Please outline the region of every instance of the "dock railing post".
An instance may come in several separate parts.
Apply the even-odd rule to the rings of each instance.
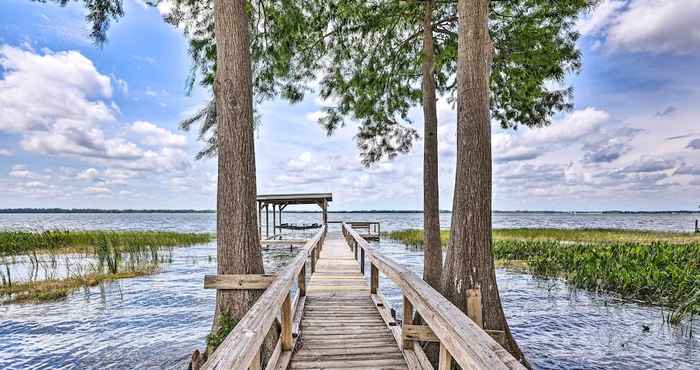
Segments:
[[[406,330],[405,329],[406,325],[413,325],[413,306],[409,299],[404,295],[403,298],[403,318],[402,325],[405,328],[402,328],[403,344],[403,349],[406,350],[406,349],[411,350],[413,349],[413,341],[406,338],[405,334]]]
[[[306,275],[306,266],[304,265],[300,271],[298,278],[298,284],[300,298],[306,295],[305,285]]]
[[[440,343],[439,356],[438,370],[451,370],[452,366],[452,357],[448,350],[446,349],[442,343]]]
[[[468,289],[467,292],[466,304],[467,308],[467,314],[469,318],[473,321],[481,328],[483,328],[483,317],[482,310],[481,291],[479,287],[475,289]]]
[[[371,264],[370,277],[370,294],[377,294],[378,286],[379,272],[377,267],[373,264]]]
[[[361,257],[360,260],[361,273],[364,277],[365,271],[365,251],[363,247],[360,252]]]
[[[281,312],[282,319],[281,332],[281,346],[283,351],[291,351],[293,342],[292,329],[291,304],[291,297],[289,292],[288,292],[282,305]]]

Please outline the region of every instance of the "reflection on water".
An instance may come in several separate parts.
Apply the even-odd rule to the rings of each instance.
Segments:
[[[78,291],[62,301],[39,304],[0,305],[0,369],[53,368],[185,368],[192,350],[204,347],[204,339],[211,325],[215,292],[202,289],[203,275],[215,273],[215,245],[209,244],[173,250],[173,262],[154,275],[128,279]],[[513,333],[534,366],[541,369],[699,369],[700,351],[698,340],[677,329],[663,324],[661,309],[620,302],[611,297],[582,291],[573,292],[564,282],[538,279],[518,271],[498,269],[497,276],[502,299]],[[105,229],[136,227],[146,229],[202,231],[211,230],[214,217],[210,214],[177,215],[164,215],[159,222],[157,215],[143,215],[145,221],[138,215],[126,215],[126,221],[114,222],[113,214],[93,222],[96,215],[90,215],[90,227]],[[422,252],[387,240],[377,243],[384,252],[419,274],[422,270]],[[298,251],[298,247],[275,247],[264,251],[266,271],[272,272],[280,268]],[[384,214],[388,221],[382,221],[383,229],[418,227],[421,215],[392,217]],[[401,297],[396,287],[383,277],[379,286],[393,307],[400,311]],[[42,218],[44,228],[76,228],[79,223],[76,215],[69,215],[58,223]],[[294,214],[303,222],[316,219],[316,214]],[[351,219],[375,220],[367,215],[350,214]],[[18,220],[9,221],[3,216],[0,225],[19,224]],[[684,221],[673,218],[668,224],[682,225]],[[644,222],[627,220],[625,227]],[[694,333],[700,329],[695,323]]]

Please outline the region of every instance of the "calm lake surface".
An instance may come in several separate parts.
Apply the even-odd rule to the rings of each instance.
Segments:
[[[78,291],[63,300],[49,303],[0,305],[0,369],[128,369],[186,368],[191,351],[204,346],[204,339],[211,325],[215,296],[214,291],[202,289],[203,274],[216,273],[216,246],[212,243],[173,250],[173,262],[154,275],[124,280]],[[700,325],[692,322],[679,327],[667,326],[662,319],[665,309],[620,301],[613,296],[573,290],[561,281],[536,278],[517,270],[497,269],[497,278],[506,313],[513,333],[531,362],[537,369],[700,369]],[[0,229],[57,229],[168,230],[195,232],[215,232],[215,214],[2,214],[0,218]],[[494,216],[494,227],[606,227],[679,231],[691,231],[699,215],[685,214],[648,215],[644,214],[568,214],[498,213]],[[329,214],[329,220],[381,221],[383,230],[422,227],[422,214],[366,214]],[[382,251],[419,274],[422,270],[422,251],[387,240],[376,243]],[[272,272],[281,268],[298,250],[278,247],[264,252],[266,270]],[[381,278],[380,288],[397,312],[401,310],[399,290],[389,281]],[[320,215],[311,213],[286,213],[282,222],[299,223],[319,222]],[[442,227],[449,227],[450,214],[442,214]],[[339,233],[337,226],[331,232]]]

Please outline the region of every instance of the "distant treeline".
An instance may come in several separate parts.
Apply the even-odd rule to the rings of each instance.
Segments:
[[[71,209],[57,208],[14,208],[12,209],[0,209],[0,214],[39,213],[215,213],[215,210],[175,209],[97,209],[75,208]],[[684,210],[650,211],[624,211],[620,210],[598,211],[530,211],[525,210],[505,211],[495,210],[494,213],[553,214],[689,214],[700,213],[700,211]],[[415,214],[422,213],[422,210],[340,210],[336,211],[328,211],[328,213],[342,214],[363,213]],[[288,210],[283,213],[318,213],[321,211]],[[452,213],[448,210],[440,210],[440,213]]]
[[[0,209],[0,213],[8,214],[11,213],[215,213],[215,210],[174,209],[93,209],[75,208],[71,209],[55,208],[17,208],[13,209]]]

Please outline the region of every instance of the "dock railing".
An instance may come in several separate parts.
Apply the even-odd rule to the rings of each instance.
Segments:
[[[366,261],[370,266],[370,294],[381,312],[387,308],[384,299],[378,291],[380,271],[400,288],[403,295],[403,318],[400,328],[394,321],[392,330],[403,351],[408,362],[417,361],[421,366],[430,368],[427,358],[419,345],[415,345],[415,341],[424,342],[439,342],[439,370],[451,369],[453,360],[463,369],[479,370],[514,369],[525,370],[523,366],[493,338],[468,316],[418,276],[390,258],[384,256],[364,239],[348,223],[343,223],[342,228],[343,234],[360,265],[363,275]],[[413,315],[414,309],[421,317],[425,325],[413,325]],[[392,320],[386,311],[381,313],[387,322]]]
[[[286,368],[290,360],[298,332],[306,296],[305,286],[306,282],[306,262],[310,259],[311,274],[315,269],[316,263],[327,232],[327,225],[323,225],[313,238],[308,241],[290,264],[276,275],[214,275],[205,277],[205,288],[228,289],[266,289],[262,295],[208,359],[202,369],[246,369],[257,370],[261,369],[261,355],[260,348],[264,340],[276,318],[280,317],[281,331],[276,347],[267,364],[266,369]],[[293,300],[290,293],[295,284],[298,288]]]

